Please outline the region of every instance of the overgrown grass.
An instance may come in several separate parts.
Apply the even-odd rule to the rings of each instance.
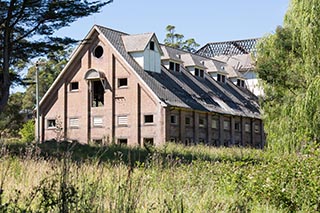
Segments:
[[[146,149],[122,147],[115,145],[104,147],[65,143],[51,143],[42,144],[38,146],[30,145],[13,144],[2,147],[0,162],[0,212],[175,212],[315,212],[320,211],[320,165],[318,149],[313,149],[304,154],[294,154],[279,156],[272,153],[260,150],[235,148],[215,148],[203,146],[186,147],[181,145],[171,144],[158,148],[150,147]]]

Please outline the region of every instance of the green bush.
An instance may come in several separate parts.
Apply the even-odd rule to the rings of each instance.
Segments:
[[[35,137],[35,124],[33,120],[30,120],[26,122],[23,126],[19,132],[19,134],[21,137],[21,141],[24,142],[30,142],[34,141]]]

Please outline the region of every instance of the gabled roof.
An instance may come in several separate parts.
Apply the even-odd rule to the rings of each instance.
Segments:
[[[163,106],[169,106],[196,110],[241,116],[260,118],[260,114],[259,107],[256,96],[243,88],[239,88],[228,80],[224,83],[220,83],[208,76],[205,78],[199,78],[195,77],[181,66],[181,72],[171,72],[162,65],[161,73],[151,72],[145,71],[133,58],[128,52],[122,38],[128,35],[125,33],[100,26],[94,26],[86,37],[88,39],[97,33],[101,34],[106,40],[119,54],[125,62],[142,81],[146,88],[152,92]],[[73,56],[48,91],[40,103],[47,102],[53,91],[56,91],[58,86],[63,84],[62,80],[68,69],[73,63],[79,52],[84,46],[80,45]],[[131,48],[131,50],[143,48],[143,44],[138,48]],[[201,57],[193,54],[198,61]],[[151,34],[145,40],[151,39]]]
[[[193,54],[187,53],[183,54],[181,54],[181,58],[183,61],[183,63],[185,67],[196,66],[200,68],[206,69],[206,68],[203,63],[203,58],[199,56]]]
[[[208,60],[203,60],[204,64],[207,68],[207,72],[209,73],[213,72],[214,73],[220,73],[225,75],[229,75],[228,74],[225,70],[225,66],[226,68],[227,64],[221,61],[216,60],[212,60],[206,59]]]
[[[125,35],[121,36],[123,41],[123,43],[127,52],[135,52],[144,51],[154,34],[155,33],[145,33],[143,34],[129,35]]]
[[[254,68],[254,62],[251,56],[251,54],[245,54],[241,55],[235,55],[231,56],[225,55],[216,56],[213,58],[225,62],[233,67],[234,67],[234,69],[240,72],[245,72],[249,70],[253,70]]]
[[[140,77],[155,94],[158,98],[168,106],[187,108],[197,110],[242,116],[260,118],[259,106],[257,103],[257,98],[251,93],[237,87],[229,80],[225,83],[219,83],[210,77],[200,79],[195,77],[189,72],[182,67],[180,72],[171,72],[162,65],[161,73],[151,72],[146,71],[131,57],[122,41],[122,37],[124,33],[110,29],[98,25],[97,28],[114,47],[128,64]]]
[[[142,33],[144,34],[126,35],[121,35],[123,43],[127,52],[140,52],[144,51],[151,40],[153,38],[155,38],[157,45],[159,48],[160,54],[162,54],[162,51],[160,47],[157,39],[155,35],[155,33]]]

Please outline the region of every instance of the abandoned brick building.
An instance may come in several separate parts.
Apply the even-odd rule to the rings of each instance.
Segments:
[[[78,46],[65,67],[40,102],[40,141],[55,139],[59,131],[63,139],[83,143],[94,142],[103,144],[112,142],[131,145],[141,145],[148,143],[159,145],[169,141],[187,144],[194,144],[201,143],[217,146],[243,146],[264,147],[265,139],[257,97],[248,90],[243,82],[244,78],[234,67],[224,61],[172,48],[159,43],[155,34],[151,33],[132,35],[96,25],[90,30],[83,43]]]

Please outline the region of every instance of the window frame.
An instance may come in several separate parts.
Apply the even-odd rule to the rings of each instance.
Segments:
[[[143,120],[145,125],[153,125],[154,123],[154,115],[152,114],[145,114],[144,116],[144,120]],[[149,117],[150,119],[152,116],[152,122],[150,121],[145,121],[148,119],[145,119]]]
[[[235,122],[234,124],[234,128],[236,132],[240,132],[241,130],[241,123],[239,122]]]
[[[199,126],[199,127],[204,128],[206,124],[205,119],[206,118],[203,118],[199,117],[199,122],[198,120]],[[201,121],[203,122],[200,122]]]
[[[57,123],[56,119],[52,118],[48,118],[47,121],[47,129],[56,129],[57,127]],[[53,122],[54,125],[49,125]]]
[[[104,99],[105,91],[104,86],[101,80],[92,80],[91,83],[91,107],[104,107],[105,103],[105,97]],[[96,100],[96,93],[100,93],[99,92],[101,93],[101,100],[98,99]],[[99,86],[94,86],[99,83],[100,83],[100,87],[101,88],[97,89]],[[99,106],[99,101],[102,104],[100,105]],[[99,91],[100,89],[101,91]]]
[[[79,90],[79,82],[77,81],[73,81],[75,82],[70,82],[69,87],[69,91],[72,92],[78,92]],[[75,85],[76,83],[77,87],[76,89],[73,89],[73,85]]]
[[[92,119],[92,127],[96,128],[100,128],[104,126],[104,121],[103,116],[93,116]],[[100,123],[96,124],[95,123],[95,119],[98,119],[96,118],[101,118],[101,125]]]
[[[80,127],[79,122],[80,121],[79,117],[70,117],[69,120],[69,128],[74,129],[78,129]],[[71,125],[71,121],[72,119],[76,119],[77,121],[77,125]]]
[[[230,120],[224,120],[223,123],[223,129],[226,130],[230,130],[230,122],[231,124]]]
[[[171,115],[170,118],[170,124],[178,125],[176,124],[178,124],[178,120],[177,117],[179,116],[175,115]]]
[[[214,129],[218,129],[218,120],[214,118],[213,120],[212,118],[211,124],[211,128]]]
[[[128,138],[118,138],[117,141],[119,145],[123,145],[127,146],[128,144]],[[123,140],[127,141],[124,143],[120,141],[125,141]]]
[[[250,133],[251,131],[251,124],[247,123],[245,123],[245,132]]]
[[[124,88],[128,88],[128,78],[118,78],[118,88],[121,88],[119,89]],[[126,83],[122,85],[121,82],[124,83],[121,81],[126,81]]]
[[[155,51],[155,42],[151,40],[149,44],[149,49],[153,51]]]
[[[128,115],[118,115],[117,118],[117,125],[120,126],[128,126]],[[122,123],[118,122],[120,121],[120,118],[126,118],[126,123]]]
[[[185,118],[185,125],[190,126],[191,124],[191,117],[187,116]],[[186,121],[189,120],[189,122]]]

